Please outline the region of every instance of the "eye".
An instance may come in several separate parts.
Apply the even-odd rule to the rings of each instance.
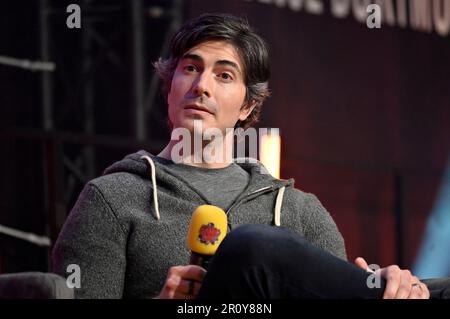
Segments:
[[[197,71],[197,67],[195,65],[189,64],[187,66],[186,64],[183,68],[183,70],[187,71],[189,73],[195,72]]]
[[[224,80],[225,82],[229,82],[233,80],[233,78],[231,74],[226,72],[223,72],[219,74],[220,79]]]

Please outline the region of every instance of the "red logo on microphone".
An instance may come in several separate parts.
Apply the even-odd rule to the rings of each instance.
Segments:
[[[215,227],[214,223],[210,223],[206,225],[203,225],[200,227],[198,239],[200,240],[200,242],[207,245],[210,244],[214,245],[218,240],[221,233],[219,229]]]

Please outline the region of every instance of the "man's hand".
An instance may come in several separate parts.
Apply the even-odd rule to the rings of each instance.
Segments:
[[[387,282],[383,297],[383,299],[429,299],[430,295],[429,291],[426,285],[419,280],[416,276],[413,276],[409,270],[402,270],[396,265],[392,265],[378,270],[380,274]],[[356,265],[365,270],[369,269],[367,262],[363,258],[359,257],[354,260]]]
[[[204,277],[206,273],[205,269],[199,266],[195,265],[188,265],[184,266],[175,266],[170,268],[167,276],[166,281],[160,293],[156,298],[159,299],[195,299],[197,296],[201,286]]]

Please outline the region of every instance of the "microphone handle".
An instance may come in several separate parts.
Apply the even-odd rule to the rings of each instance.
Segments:
[[[189,264],[196,265],[198,265],[206,269],[207,269],[213,256],[211,255],[205,255],[197,253],[193,251],[191,253]]]

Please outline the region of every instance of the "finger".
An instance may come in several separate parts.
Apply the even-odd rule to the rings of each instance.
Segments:
[[[175,292],[174,297],[173,295],[173,299],[194,299],[197,297],[195,296],[194,296],[186,294],[179,292]]]
[[[155,298],[158,299],[173,299],[174,293],[175,295],[175,290],[173,289],[171,289],[165,285],[164,286],[157,297]]]
[[[175,295],[179,293],[180,289],[179,288],[181,284],[184,277],[191,278],[192,280],[202,282],[203,278],[206,273],[205,269],[199,266],[193,265],[187,265],[183,266],[174,266],[169,269],[167,277],[163,287],[157,298],[164,299],[172,299]],[[188,291],[186,289],[183,293]],[[194,292],[196,291],[194,288]]]
[[[201,287],[201,283],[193,280],[182,280],[177,290],[177,292],[180,292],[189,295],[193,296],[197,296]]]
[[[179,287],[181,281],[181,277],[180,277],[175,274],[169,274],[163,287],[158,297],[160,299],[173,299],[178,287]]]
[[[401,270],[400,273],[400,284],[396,294],[395,299],[407,299],[414,287],[413,284],[418,282],[414,282],[414,279],[409,270]],[[415,288],[414,289],[415,290],[419,290],[421,289]]]
[[[206,275],[206,271],[203,267],[196,265],[187,265],[185,266],[181,266],[178,270],[178,275],[184,279],[191,279],[197,281],[202,282],[205,275]]]
[[[408,297],[408,299],[422,299],[422,295],[424,294],[423,288],[421,285],[420,281],[416,276],[412,276],[412,285],[410,293]]]
[[[195,265],[185,265],[183,266],[174,266],[170,268],[168,274],[167,279],[173,276],[175,277],[179,277],[185,279],[192,279],[196,281],[202,282],[203,279],[206,273],[205,269],[199,266]]]
[[[176,276],[166,281],[166,290],[163,289],[164,293],[163,297],[160,297],[160,299],[192,299],[196,298],[196,296],[187,294],[182,290],[185,289],[183,286],[183,281],[180,276]]]
[[[419,285],[413,285],[411,289],[410,293],[408,297],[408,299],[422,299],[423,292],[421,286]]]
[[[418,284],[414,286],[417,287],[413,290],[418,290],[418,294],[420,299],[429,299],[430,297],[430,292],[427,286],[427,285],[420,281],[418,277],[414,276],[413,277],[413,282]]]
[[[428,288],[427,285],[421,282],[419,282],[421,289],[422,287],[421,292],[422,292],[421,295],[421,299],[429,299],[430,297],[430,293]]]
[[[364,258],[361,257],[357,257],[354,262],[357,266],[365,270],[367,270],[369,267],[367,263]]]
[[[401,279],[400,278],[400,268],[397,266],[390,266],[381,270],[381,276],[386,279],[386,287],[383,295],[383,299],[391,299],[395,298],[397,292],[400,284]]]
[[[201,287],[201,283],[193,280],[184,280],[180,278],[182,277],[177,276],[173,276],[166,281],[166,283],[158,297],[160,299],[192,299],[197,297]]]

